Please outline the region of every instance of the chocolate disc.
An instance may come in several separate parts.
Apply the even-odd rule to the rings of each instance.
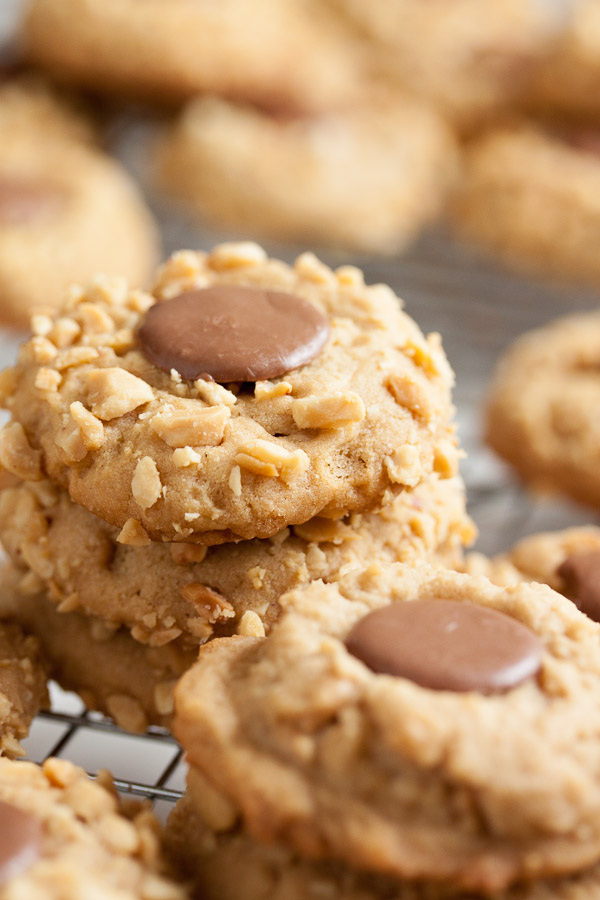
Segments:
[[[41,826],[38,820],[19,808],[0,801],[0,886],[27,870],[36,860],[39,856],[41,840]]]
[[[9,179],[0,177],[0,226],[22,226],[43,219],[50,219],[58,213],[64,204],[64,198],[61,192],[50,185],[13,178]]]
[[[561,592],[566,596],[586,615],[595,622],[600,622],[600,552],[589,552],[570,556],[557,568],[557,575],[563,580],[563,588]]]
[[[138,331],[139,344],[147,359],[164,371],[175,370],[187,380],[209,377],[220,383],[254,381],[277,377],[309,362],[316,357],[326,343],[329,333],[329,321],[315,306],[297,295],[236,285],[220,285],[186,293],[171,300],[160,302],[149,309]]]
[[[507,691],[537,673],[541,663],[542,645],[537,636],[518,621],[500,612],[473,604],[442,600],[421,600],[393,604],[370,613],[355,625],[346,641],[346,648],[375,672],[405,678],[429,689],[459,692],[474,691],[485,694]]]

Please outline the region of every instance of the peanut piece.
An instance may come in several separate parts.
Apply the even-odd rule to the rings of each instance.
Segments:
[[[90,362],[98,358],[99,354],[95,348],[86,346],[75,346],[63,351],[57,355],[55,363],[56,367],[61,371],[76,366]]]
[[[178,565],[186,565],[194,563],[199,563],[203,561],[207,553],[207,547],[199,544],[174,543],[170,545],[171,554],[174,562]]]
[[[212,624],[225,621],[235,616],[235,610],[231,603],[218,593],[199,583],[192,582],[181,587],[180,592],[183,598],[193,605],[198,614]]]
[[[85,446],[89,450],[97,450],[103,445],[104,439],[104,427],[102,422],[88,410],[86,409],[80,401],[76,401],[70,404],[70,412],[73,419],[80,431],[82,440]]]
[[[288,476],[306,471],[309,466],[309,458],[303,450],[290,451],[270,441],[262,439],[258,439],[241,446],[235,457],[235,463],[252,473],[269,477],[280,477],[285,480]]]
[[[176,448],[183,448],[187,446],[218,446],[223,440],[225,426],[231,414],[230,409],[226,406],[198,407],[198,403],[181,401],[177,408],[165,408],[152,417],[150,425],[157,435],[170,446]]]
[[[292,406],[292,416],[297,426],[302,429],[318,428],[327,429],[333,429],[347,426],[362,421],[366,415],[364,403],[359,395],[353,392],[338,392],[321,398],[316,396],[293,400]]]
[[[131,546],[145,546],[150,545],[151,541],[146,531],[137,520],[130,518],[125,523],[121,531],[117,537],[117,542]]]
[[[178,467],[188,467],[192,465],[198,464],[202,461],[202,457],[191,447],[185,446],[186,447],[174,449],[172,457],[174,465]]]
[[[9,472],[24,480],[38,481],[43,478],[41,463],[41,451],[33,449],[29,443],[27,436],[21,424],[17,422],[11,422],[0,431],[0,465]]]
[[[292,385],[286,381],[282,381],[278,383],[273,383],[269,381],[260,381],[255,384],[254,396],[257,401],[270,400],[280,396],[289,395],[292,391]]]
[[[218,271],[256,265],[265,261],[267,257],[264,249],[254,242],[231,242],[221,244],[214,248],[209,257],[209,263],[212,268]]]
[[[62,377],[58,371],[44,367],[42,367],[37,372],[34,383],[37,389],[44,392],[55,392],[60,384]]]
[[[212,405],[224,405],[232,408],[237,402],[237,396],[231,391],[219,384],[201,379],[197,379],[194,383],[198,398]]]
[[[145,456],[138,461],[132,480],[132,494],[136,502],[141,509],[145,510],[153,506],[161,496],[162,486],[158,469],[154,460],[150,456]]]
[[[264,625],[257,613],[251,610],[246,610],[240,619],[238,624],[237,631],[239,635],[251,637],[265,637],[265,630]]]
[[[419,451],[417,447],[411,444],[407,444],[395,450],[394,454],[386,456],[383,460],[391,482],[409,486],[416,486],[419,482],[422,472]]]
[[[87,397],[93,413],[103,420],[108,421],[121,416],[154,399],[153,389],[146,382],[123,369],[116,368],[95,369],[87,374]]]
[[[398,404],[403,407],[409,410],[417,417],[426,422],[431,421],[434,411],[431,403],[424,388],[411,376],[407,375],[403,376],[391,375],[387,378],[386,386]]]

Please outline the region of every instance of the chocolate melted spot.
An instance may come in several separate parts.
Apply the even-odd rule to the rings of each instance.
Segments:
[[[19,808],[0,801],[0,886],[27,870],[36,860],[39,856],[41,841],[41,826],[39,821]]]
[[[139,344],[146,358],[160,369],[169,372],[174,369],[187,380],[210,377],[219,383],[250,382],[277,377],[308,363],[316,357],[326,343],[330,331],[328,320],[313,304],[294,294],[236,285],[220,285],[186,293],[171,300],[158,303],[149,309],[138,331]]]
[[[457,692],[473,691],[484,694],[505,692],[536,674],[541,664],[542,645],[536,635],[518,621],[500,612],[470,603],[441,600],[421,600],[394,604],[370,613],[355,625],[346,641],[346,648],[375,672],[408,679],[426,688]]]
[[[22,179],[4,177],[0,176],[0,227],[22,226],[54,218],[60,211],[64,204],[64,195],[54,187],[42,182],[35,182]]]
[[[562,593],[566,596],[586,615],[595,622],[600,622],[600,552],[588,552],[567,557],[557,570],[557,574],[563,583]]]

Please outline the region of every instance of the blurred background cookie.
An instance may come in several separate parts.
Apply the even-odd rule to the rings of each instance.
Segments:
[[[48,70],[54,76],[98,91],[148,99],[179,102],[198,92],[214,92],[233,98],[252,100],[271,108],[313,109],[331,105],[352,94],[359,82],[360,65],[350,42],[318,0],[224,0],[215,4],[190,0],[143,0],[85,0],[32,0],[24,27],[25,52],[29,59]]]
[[[524,103],[539,112],[597,119],[600,114],[600,3],[596,0],[576,0],[572,5],[573,12],[564,31],[557,42],[539,62],[524,93]]]
[[[499,362],[490,391],[486,413],[486,437],[493,449],[510,464],[524,481],[541,492],[564,492],[579,502],[600,508],[600,421],[597,414],[600,398],[598,371],[600,364],[600,311],[565,317],[524,335],[510,348]]]
[[[476,138],[467,146],[462,180],[451,212],[457,236],[521,271],[534,273],[546,278],[569,279],[600,286],[600,257],[597,251],[598,235],[600,228],[600,133],[589,128],[538,125],[531,122],[492,128]]]
[[[69,107],[65,106],[46,89],[8,82],[0,87],[0,312],[0,319],[24,327],[32,307],[56,308],[70,285],[100,270],[115,275],[119,273],[137,283],[145,283],[157,259],[159,240],[156,227],[136,185],[117,161],[104,154],[91,143],[92,128]]]
[[[437,113],[407,96],[393,92],[362,97],[362,103],[312,116],[275,116],[254,107],[235,104],[215,97],[198,99],[188,106],[163,144],[157,166],[161,185],[198,219],[227,226],[235,235],[250,232],[298,242],[315,242],[364,253],[391,254],[399,252],[429,223],[438,218],[457,173],[457,147],[450,129]]]
[[[417,96],[434,103],[461,127],[470,127],[517,99],[532,66],[556,37],[567,18],[570,3],[547,3],[542,0],[487,0],[484,10],[477,0],[372,0],[332,0],[340,13],[349,18],[372,43],[372,62],[374,68]]]

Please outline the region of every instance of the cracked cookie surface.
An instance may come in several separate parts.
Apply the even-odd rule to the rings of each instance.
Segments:
[[[201,650],[198,663],[183,677],[177,689],[175,730],[191,761],[223,795],[254,839],[279,842],[309,858],[336,860],[361,869],[399,877],[447,880],[464,889],[494,892],[515,881],[578,871],[597,862],[600,854],[600,797],[597,766],[600,726],[596,700],[600,675],[597,647],[600,630],[569,601],[542,584],[496,587],[484,578],[398,565],[340,577],[338,585],[314,583],[304,591],[290,593],[280,601],[285,612],[266,640],[246,638],[213,642]],[[540,643],[539,671],[499,694],[426,688],[405,677],[377,674],[349,651],[348,636],[363,617],[400,608],[403,614],[444,600],[459,604],[472,617],[491,613]],[[417,643],[434,668],[444,654],[431,654],[427,636]],[[476,642],[463,660],[490,662]],[[445,631],[445,640],[452,641],[461,628]]]
[[[74,288],[57,317],[33,317],[34,336],[21,348],[18,365],[2,374],[2,394],[13,418],[0,435],[0,460],[5,469],[26,480],[39,480],[45,473],[68,490],[73,500],[121,529],[121,542],[141,545],[153,540],[212,543],[273,535],[287,525],[302,523],[316,515],[338,518],[352,511],[367,511],[436,473],[443,478],[455,476],[458,460],[450,394],[453,376],[436,334],[425,337],[385,285],[365,286],[361,271],[348,266],[333,271],[306,253],[291,266],[268,258],[256,244],[218,245],[211,253],[177,253],[159,272],[152,295],[130,290],[122,283],[103,279],[86,290]],[[247,384],[222,385],[203,379],[185,381],[177,371],[161,371],[144,357],[136,331],[154,303],[177,303],[179,297],[217,286],[238,286],[246,291],[289,293],[314,306],[329,323],[329,339],[313,361],[278,378]],[[227,353],[226,327],[221,352]]]

